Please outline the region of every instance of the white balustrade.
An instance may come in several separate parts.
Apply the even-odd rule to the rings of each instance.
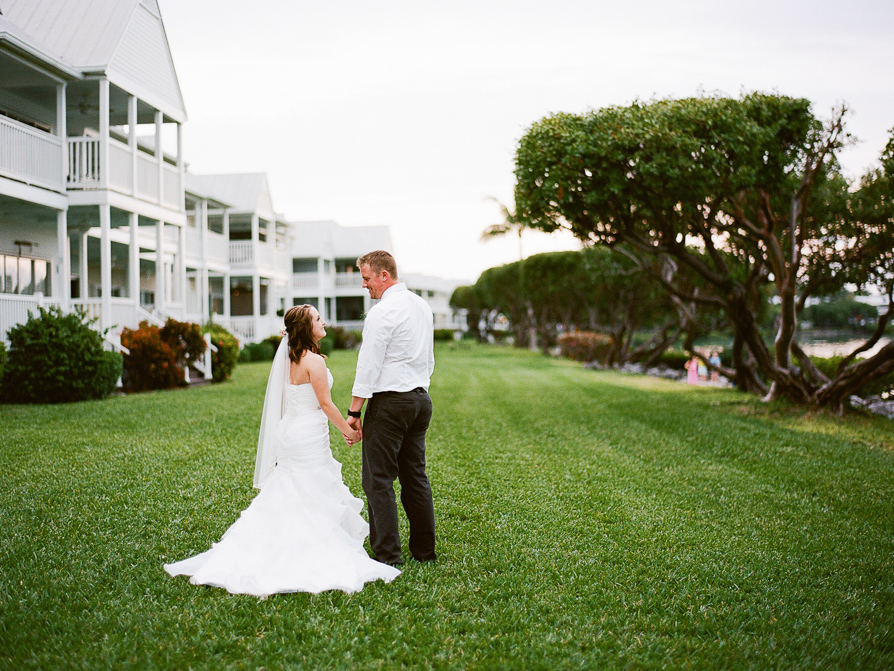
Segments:
[[[138,153],[137,158],[137,193],[138,197],[151,201],[157,201],[159,192],[159,185],[158,166],[155,158],[144,153]]]
[[[181,197],[182,191],[180,170],[175,166],[165,163],[163,167],[164,190],[163,195],[164,204],[169,207],[175,209],[179,209],[181,205]]]
[[[130,193],[132,188],[132,172],[133,170],[131,150],[127,145],[110,138],[109,151],[110,168],[109,173],[109,186],[124,193]]]
[[[253,341],[255,337],[255,319],[251,316],[245,317],[231,317],[229,321],[229,330],[239,339],[243,341]]]
[[[362,279],[359,273],[336,273],[335,286],[338,287],[362,287]]]
[[[62,191],[64,186],[61,170],[63,163],[63,144],[60,138],[0,115],[0,173],[28,183]]]
[[[229,244],[229,262],[232,264],[249,264],[253,262],[253,243],[249,240],[243,241],[231,241]]]
[[[292,285],[293,289],[317,289],[320,287],[321,279],[320,273],[314,272],[309,273],[294,273],[292,277]]]
[[[97,188],[101,183],[101,171],[99,151],[99,140],[95,138],[83,137],[68,138],[68,184],[70,188]]]
[[[59,304],[58,300],[44,297],[40,294],[34,295],[0,294],[0,336],[8,345],[7,334],[10,328],[29,321],[29,315],[38,315],[40,307],[48,307]]]

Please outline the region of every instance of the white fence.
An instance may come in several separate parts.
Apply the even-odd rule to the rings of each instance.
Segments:
[[[60,191],[64,190],[63,165],[63,144],[60,138],[0,115],[0,173],[24,182]]]

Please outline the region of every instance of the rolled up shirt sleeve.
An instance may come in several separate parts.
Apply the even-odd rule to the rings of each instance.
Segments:
[[[357,363],[355,379],[352,391],[352,395],[359,398],[371,398],[375,390],[376,384],[381,375],[384,364],[387,345],[390,339],[393,324],[388,324],[387,314],[372,309],[367,315],[364,325],[362,336],[362,342]]]

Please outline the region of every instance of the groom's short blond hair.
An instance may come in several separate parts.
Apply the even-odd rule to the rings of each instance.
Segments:
[[[357,259],[357,267],[361,269],[363,265],[368,265],[373,273],[376,274],[386,270],[394,281],[398,279],[397,269],[395,260],[389,252],[382,250],[377,250],[368,253],[362,256]]]

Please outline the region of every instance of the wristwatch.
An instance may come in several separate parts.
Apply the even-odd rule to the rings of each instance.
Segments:
[[[348,410],[347,413],[348,416],[354,418],[361,418],[361,411],[356,411]]]

